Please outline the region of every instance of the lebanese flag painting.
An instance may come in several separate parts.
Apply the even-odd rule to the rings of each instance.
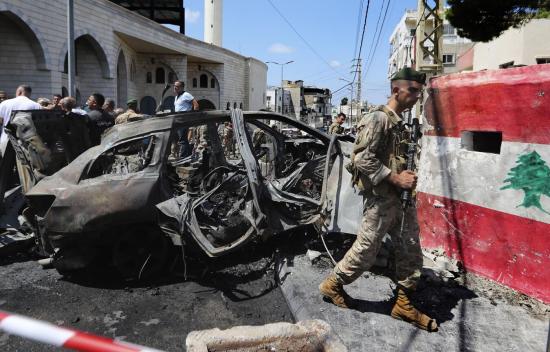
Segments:
[[[442,248],[449,255],[461,261],[466,269],[545,302],[550,303],[550,64],[456,74],[433,78],[430,82],[428,99],[425,104],[422,144],[419,168],[417,203],[422,246],[426,248]]]

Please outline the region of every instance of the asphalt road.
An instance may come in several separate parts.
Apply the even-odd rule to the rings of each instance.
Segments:
[[[125,282],[115,277],[110,277],[105,273],[93,273],[74,278],[63,277],[53,269],[44,270],[26,254],[0,260],[0,310],[21,314],[60,325],[168,351],[184,351],[186,336],[190,331],[217,327],[223,329],[238,325],[258,325],[283,321],[292,322],[292,316],[273,275],[274,263],[273,248],[269,244],[210,263],[187,261],[187,281],[183,277],[182,264],[176,265],[176,272],[145,283]],[[0,351],[52,351],[56,349],[0,332]]]

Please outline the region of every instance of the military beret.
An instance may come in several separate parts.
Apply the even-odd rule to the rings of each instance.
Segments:
[[[426,74],[424,73],[419,72],[410,68],[411,67],[404,67],[393,75],[390,81],[399,80],[415,81],[422,84],[425,84],[426,76]]]
[[[137,105],[138,103],[136,99],[131,99],[127,101],[127,105]]]

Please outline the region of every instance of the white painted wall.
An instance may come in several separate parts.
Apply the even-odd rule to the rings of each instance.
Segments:
[[[264,108],[266,104],[265,94],[267,86],[267,65],[263,62],[252,58],[248,58],[247,61],[249,73],[248,76],[249,87],[248,96],[249,97],[247,106],[245,108],[249,110],[258,110]]]
[[[488,43],[477,43],[474,48],[474,71],[486,69],[498,69],[500,65],[513,61],[515,65],[531,65],[536,64],[536,57],[550,57],[550,40],[547,39],[550,32],[550,19],[536,19],[519,28],[513,28],[506,31],[499,37]]]

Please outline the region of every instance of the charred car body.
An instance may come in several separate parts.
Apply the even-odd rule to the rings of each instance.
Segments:
[[[26,192],[28,207],[24,212],[25,218],[32,224],[42,252],[52,257],[54,265],[61,271],[83,268],[99,257],[109,259],[123,276],[141,276],[145,271],[152,272],[160,266],[168,245],[182,246],[194,241],[208,256],[214,257],[228,253],[250,242],[300,226],[314,224],[325,231],[354,233],[361,217],[359,194],[349,184],[350,176],[343,167],[352,145],[349,141],[339,140],[282,115],[264,112],[244,112],[238,110],[195,112],[164,115],[115,126],[105,133],[100,145],[88,149],[55,173],[42,179]],[[20,164],[36,168],[29,153],[32,146],[21,142],[21,134],[12,128],[12,143],[16,143],[16,153]],[[190,143],[194,146],[192,155],[184,158],[174,156],[179,132],[183,129],[190,129]],[[274,120],[302,131],[300,137],[289,137],[270,126]]]

